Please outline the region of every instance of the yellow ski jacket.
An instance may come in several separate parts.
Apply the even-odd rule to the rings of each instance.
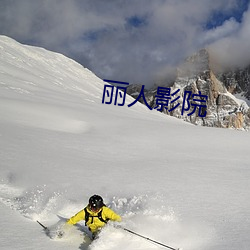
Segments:
[[[109,220],[121,222],[121,217],[112,210],[109,208],[105,206],[103,206],[99,211],[95,212],[91,211],[88,207],[85,208],[89,214],[89,216],[88,221],[85,221],[86,224],[92,233],[95,233],[107,223],[103,222]],[[85,220],[85,210],[83,209],[73,216],[67,221],[67,224],[69,224],[73,225],[80,221],[81,220]],[[104,221],[100,220],[98,217],[98,213],[99,215],[101,210],[101,218],[104,220]]]

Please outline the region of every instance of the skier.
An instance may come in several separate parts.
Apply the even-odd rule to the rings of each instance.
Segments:
[[[94,195],[89,198],[89,203],[86,207],[70,218],[67,222],[67,224],[73,225],[80,221],[81,220],[85,220],[85,224],[89,229],[92,233],[92,238],[94,239],[97,235],[100,230],[109,220],[121,222],[121,217],[112,210],[110,208],[106,207],[101,196],[97,195]]]

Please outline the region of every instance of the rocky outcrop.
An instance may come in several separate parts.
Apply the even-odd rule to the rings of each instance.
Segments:
[[[192,116],[183,115],[183,119],[192,123],[206,126],[219,127],[243,129],[249,128],[249,108],[245,101],[236,98],[227,90],[230,86],[219,80],[211,68],[209,53],[207,50],[203,49],[196,54],[187,59],[185,63],[180,66],[179,72],[180,72],[172,88],[180,88],[183,96],[184,91],[190,90],[195,94],[201,93],[207,96],[206,108],[207,115],[203,119],[199,116],[197,110]],[[174,111],[171,115],[178,117],[180,117],[180,111]]]
[[[250,100],[250,66],[243,68],[228,70],[226,72],[220,73],[217,74],[218,79],[223,82],[230,93],[235,94],[241,94],[241,96],[249,100]]]
[[[232,94],[237,93],[244,93],[244,97],[247,98],[249,93],[247,89],[249,85],[249,69],[245,71],[230,72],[224,73],[214,73],[210,64],[210,59],[209,52],[204,49],[189,57],[177,70],[177,76],[171,87],[171,93],[175,93],[178,89],[179,91],[177,94],[171,97],[172,100],[178,97],[179,106],[175,108],[176,103],[169,102],[168,109],[163,109],[162,112],[175,117],[179,118],[197,125],[228,128],[243,129],[250,129],[250,110],[246,102],[237,98]],[[183,107],[186,108],[188,104],[185,98],[185,91],[190,91],[196,95],[200,94],[207,96],[206,107],[199,110],[198,106],[193,114],[188,115],[193,112],[183,112]],[[155,87],[145,92],[146,99],[149,105],[154,108],[156,107],[156,99],[157,87]],[[191,109],[200,104],[201,102],[194,100],[193,95],[189,100]],[[129,92],[135,97],[139,96],[134,93]],[[205,118],[200,114],[206,114]],[[141,88],[137,86],[138,90]],[[140,91],[135,92],[139,94]]]

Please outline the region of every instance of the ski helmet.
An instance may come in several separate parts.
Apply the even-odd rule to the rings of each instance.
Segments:
[[[91,196],[89,200],[89,204],[90,208],[94,210],[98,210],[103,207],[104,204],[103,201],[102,197],[98,195],[95,195]]]

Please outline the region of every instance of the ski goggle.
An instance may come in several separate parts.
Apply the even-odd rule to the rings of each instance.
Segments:
[[[91,205],[89,206],[92,211],[97,211],[101,209],[97,206]]]

